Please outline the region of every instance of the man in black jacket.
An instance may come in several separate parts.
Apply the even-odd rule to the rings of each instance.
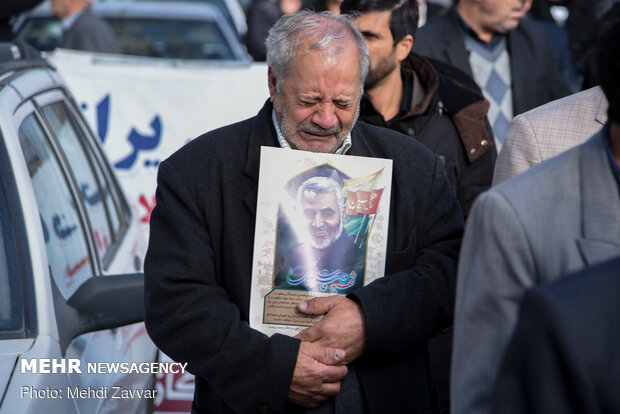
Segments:
[[[534,414],[557,413],[569,414],[590,413],[620,413],[620,395],[617,391],[620,383],[620,359],[617,351],[620,347],[620,314],[618,310],[617,293],[620,289],[620,256],[548,284],[530,289],[521,301],[518,323],[505,354],[503,364],[497,379],[493,396],[494,406],[492,414]]]
[[[161,350],[175,360],[189,362],[188,370],[196,375],[193,413],[429,413],[438,406],[428,372],[427,339],[451,323],[454,298],[456,265],[462,230],[462,213],[449,188],[440,159],[421,144],[401,134],[355,121],[369,56],[363,38],[346,17],[302,12],[282,17],[271,29],[267,41],[268,83],[271,97],[256,117],[211,132],[197,138],[159,165],[157,203],[151,217],[150,240],[145,265],[145,323],[150,335]],[[279,146],[292,149],[393,159],[385,276],[345,296],[318,297],[298,306],[305,313],[326,315],[295,338],[279,334],[268,337],[248,325],[261,146]]]
[[[476,196],[490,187],[497,153],[493,143],[492,132],[486,118],[489,105],[473,80],[457,69],[441,62],[432,62],[412,52],[417,29],[418,7],[416,0],[345,0],[341,7],[342,13],[354,14],[354,23],[360,30],[369,48],[370,58],[370,70],[365,82],[365,92],[361,104],[360,119],[371,124],[388,128],[407,134],[421,142],[440,156],[444,163],[447,176],[466,216]]]
[[[424,144],[441,157],[448,178],[466,217],[477,195],[489,188],[491,184],[497,152],[493,144],[492,132],[486,118],[488,103],[473,80],[457,69],[441,62],[428,60],[412,52],[417,29],[418,7],[416,0],[345,0],[341,7],[342,13],[354,14],[354,23],[360,30],[368,46],[371,60],[368,76],[365,81],[365,93],[361,102],[360,117],[363,121],[407,134]],[[433,381],[439,392],[443,411],[449,412],[449,385],[452,333],[450,329],[431,340],[429,344]]]

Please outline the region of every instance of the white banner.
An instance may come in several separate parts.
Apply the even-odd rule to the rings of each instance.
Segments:
[[[157,168],[159,163],[190,140],[208,131],[255,115],[269,96],[267,85],[267,68],[265,64],[246,64],[180,61],[161,59],[123,57],[65,50],[59,50],[47,57],[64,79],[94,132],[98,135],[105,151],[137,215],[142,220],[145,235],[148,235],[148,220],[154,204]]]

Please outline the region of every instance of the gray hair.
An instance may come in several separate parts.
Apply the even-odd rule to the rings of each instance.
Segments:
[[[369,54],[367,46],[359,30],[352,24],[350,16],[338,15],[328,12],[317,13],[309,11],[301,11],[297,13],[282,16],[270,30],[266,40],[266,60],[268,65],[272,70],[276,79],[276,88],[280,92],[280,84],[290,67],[295,55],[297,47],[307,40],[311,41],[307,51],[316,50],[326,50],[333,41],[340,41],[350,36],[354,39],[358,49],[360,70],[359,83],[362,92],[369,65]]]
[[[335,192],[337,197],[339,208],[342,209],[345,203],[342,194],[342,187],[337,181],[331,178],[322,176],[316,176],[308,179],[301,184],[297,192],[297,206],[301,206],[301,201],[304,191],[310,191],[316,193],[323,193],[331,191]]]

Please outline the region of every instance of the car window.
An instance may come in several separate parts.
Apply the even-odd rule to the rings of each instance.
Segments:
[[[71,119],[71,115],[63,102],[56,102],[43,107],[42,111],[50,126],[68,162],[70,168],[74,176],[83,199],[90,222],[99,259],[102,261],[120,228],[120,222],[108,187],[98,164],[89,162],[85,152],[85,148],[82,144]]]
[[[62,29],[60,21],[57,19],[49,17],[29,17],[18,30],[16,37],[29,43],[39,50],[44,51],[52,51],[57,47],[62,33]]]
[[[114,31],[124,54],[155,57],[186,59],[204,59],[227,60],[235,59],[233,52],[217,23],[208,21],[180,21],[157,19],[106,18],[106,20]]]
[[[1,180],[0,182],[0,332],[13,331],[19,330],[23,328],[23,309],[22,304],[21,289],[19,285],[19,276],[14,240],[12,233],[7,200]]]
[[[54,279],[63,297],[68,299],[80,285],[94,274],[93,264],[89,254],[86,238],[86,232],[77,210],[77,205],[61,167],[40,124],[32,113],[24,119],[19,128],[19,140],[27,165],[41,218],[49,265]]]
[[[233,29],[237,32],[236,25],[228,6],[224,0],[184,0],[184,2],[195,3],[199,4],[201,3],[210,4],[217,8],[220,13],[226,20]],[[169,2],[171,0],[138,0],[141,1],[146,1],[150,2],[155,1],[165,2]],[[126,2],[129,0],[109,0],[106,2]],[[134,1],[130,0],[128,1]]]
[[[130,55],[179,59],[237,60],[229,41],[215,21],[195,21],[155,19],[105,18],[107,22],[115,32],[122,54]],[[16,37],[26,41],[42,51],[51,51],[57,47],[61,34],[61,29],[59,21],[49,17],[45,18],[33,17],[28,19],[18,30]]]

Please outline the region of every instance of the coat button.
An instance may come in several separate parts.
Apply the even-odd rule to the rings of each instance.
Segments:
[[[270,414],[272,411],[270,407],[268,405],[264,404],[263,405],[259,405],[257,408],[257,412],[260,414]]]
[[[474,148],[473,147],[470,151],[471,156],[472,155],[476,155],[477,154],[477,150]]]
[[[482,140],[481,142],[481,146],[486,147],[488,145],[488,141],[486,140]]]

